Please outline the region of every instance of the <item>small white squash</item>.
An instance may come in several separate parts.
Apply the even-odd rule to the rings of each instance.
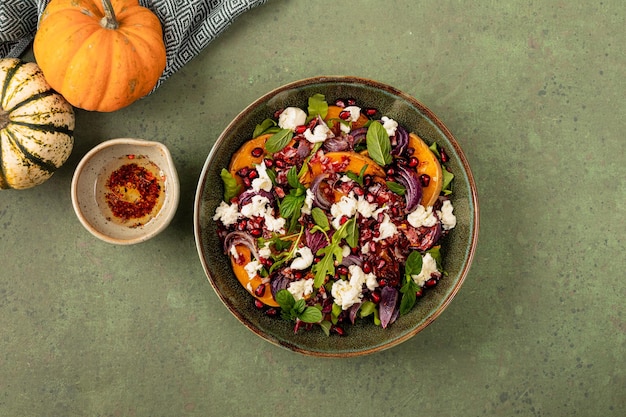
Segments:
[[[63,165],[70,155],[73,147],[73,133],[75,122],[73,107],[59,94],[51,89],[39,67],[34,63],[11,58],[0,59],[0,189],[25,189],[41,184],[52,176],[56,169]]]

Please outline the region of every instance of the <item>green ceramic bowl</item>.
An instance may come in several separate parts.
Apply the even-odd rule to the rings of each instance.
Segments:
[[[213,288],[228,310],[251,331],[273,344],[307,355],[331,357],[346,357],[368,354],[392,347],[415,336],[439,316],[458,292],[468,272],[476,249],[479,221],[478,203],[475,183],[467,161],[459,145],[451,133],[429,109],[414,98],[390,86],[363,78],[330,76],[306,79],[288,84],[266,94],[244,109],[227,127],[218,139],[209,154],[201,174],[196,194],[194,212],[194,230],[198,253],[205,272]],[[221,168],[227,167],[234,152],[249,139],[256,125],[274,114],[276,110],[289,106],[306,108],[309,97],[316,93],[322,93],[330,104],[339,98],[354,98],[360,106],[377,108],[381,113],[394,119],[409,130],[415,132],[428,143],[435,141],[445,148],[450,157],[448,168],[455,175],[453,203],[458,223],[444,242],[444,267],[448,274],[437,286],[427,292],[410,313],[401,317],[385,330],[365,319],[348,328],[348,336],[326,335],[318,328],[293,334],[293,323],[268,317],[254,307],[252,298],[239,283],[232,272],[229,259],[223,252],[212,217],[223,196],[223,187],[220,177]]]

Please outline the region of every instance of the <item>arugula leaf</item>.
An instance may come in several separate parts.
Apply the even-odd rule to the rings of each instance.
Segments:
[[[290,142],[293,137],[294,133],[291,129],[282,129],[275,133],[266,141],[265,145],[266,149],[269,153],[273,153],[277,152],[281,150]]]
[[[356,182],[361,186],[363,186],[364,176],[366,170],[368,166],[368,164],[364,164],[360,171],[358,175],[350,171],[346,171],[345,175],[352,180]]]
[[[319,249],[316,255],[320,256],[324,255],[321,260],[317,263],[313,265],[312,270],[315,273],[314,278],[314,288],[318,288],[322,286],[325,280],[327,275],[334,275],[335,271],[334,263],[334,259],[332,255],[333,246],[331,245],[326,246],[326,247]]]
[[[311,215],[316,225],[320,227],[323,231],[327,231],[330,229],[330,225],[327,217],[323,210],[318,207],[314,207],[311,211]]]
[[[378,164],[382,166],[388,165],[392,162],[391,149],[391,142],[389,136],[381,123],[377,121],[373,121],[367,130],[366,139],[367,148],[369,156]]]
[[[349,246],[353,248],[357,247],[359,239],[359,231],[357,227],[356,221],[356,217],[353,217],[345,223],[346,230],[346,234],[345,239]]]
[[[241,190],[242,187],[237,182],[236,178],[226,169],[222,168],[220,176],[224,184],[224,200],[229,202],[232,198],[237,196]]]
[[[308,109],[309,119],[313,119],[319,115],[323,120],[327,116],[328,110],[328,105],[323,94],[318,93],[308,98]]]
[[[264,120],[261,124],[257,124],[253,132],[252,138],[255,138],[263,134],[272,132],[277,130],[278,129],[275,121],[269,118]]]
[[[390,181],[386,181],[386,184],[389,189],[390,190],[395,193],[402,196],[406,194],[406,189],[403,185],[396,182]]]

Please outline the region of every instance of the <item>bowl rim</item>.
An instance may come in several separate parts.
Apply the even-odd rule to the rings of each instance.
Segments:
[[[120,245],[130,245],[140,243],[148,240],[160,233],[170,224],[176,213],[180,198],[180,186],[178,176],[173,159],[169,150],[165,145],[160,142],[137,138],[113,138],[102,142],[91,149],[82,157],[75,170],[72,178],[71,187],[71,197],[72,203],[75,213],[83,227],[94,236],[108,243]],[[146,233],[140,235],[134,238],[122,239],[124,238],[114,238],[94,227],[84,214],[79,202],[81,197],[78,194],[78,186],[81,175],[95,156],[104,150],[116,147],[121,145],[126,146],[133,146],[147,148],[159,148],[162,152],[168,166],[160,168],[168,171],[166,193],[168,200],[167,204],[168,208],[166,215],[161,217],[157,226],[148,229]]]
[[[357,76],[327,75],[296,80],[275,88],[264,94],[241,110],[221,132],[208,154],[199,177],[194,200],[193,226],[197,252],[206,277],[220,300],[229,311],[246,327],[258,336],[274,345],[308,356],[321,357],[355,357],[383,351],[398,345],[410,339],[429,325],[443,312],[455,297],[470,271],[477,247],[480,222],[478,196],[476,183],[468,161],[456,138],[443,122],[426,106],[416,98],[390,85],[371,79]],[[403,99],[419,109],[427,119],[435,125],[452,145],[458,157],[469,184],[468,196],[471,210],[469,243],[463,265],[458,274],[458,278],[445,299],[424,321],[403,335],[379,345],[359,350],[335,352],[307,349],[279,340],[258,328],[240,312],[229,304],[226,296],[219,291],[214,282],[207,261],[204,257],[201,234],[200,211],[209,166],[223,142],[227,141],[227,136],[245,115],[256,107],[285,91],[314,84],[328,84],[337,83],[362,85],[376,88]]]

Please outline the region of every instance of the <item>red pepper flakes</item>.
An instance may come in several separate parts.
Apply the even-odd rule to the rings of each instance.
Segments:
[[[110,190],[105,197],[108,205],[113,215],[123,220],[138,218],[148,215],[154,208],[157,202],[161,192],[161,186],[159,185],[158,178],[145,168],[141,167],[135,163],[132,163],[123,165],[111,174],[106,184],[107,188]],[[135,194],[139,193],[139,198],[130,201],[128,196],[132,190],[136,190]]]

